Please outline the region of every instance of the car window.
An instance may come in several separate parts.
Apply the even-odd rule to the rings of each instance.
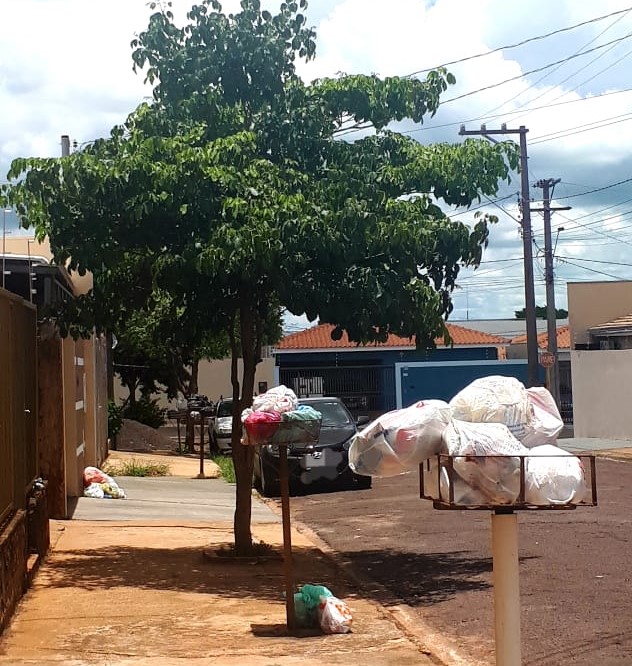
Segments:
[[[326,401],[316,401],[312,402],[305,400],[301,400],[301,404],[309,405],[322,414],[322,426],[338,426],[352,423],[352,420],[347,410],[339,402],[335,401],[328,402]]]
[[[218,417],[228,417],[232,416],[232,402],[225,401],[218,403],[217,414]]]

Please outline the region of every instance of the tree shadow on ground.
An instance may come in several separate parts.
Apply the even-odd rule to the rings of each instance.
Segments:
[[[341,553],[349,563],[350,568],[360,574],[368,587],[373,580],[386,589],[386,593],[375,590],[382,603],[389,603],[388,597],[391,593],[399,603],[403,602],[410,606],[422,607],[444,602],[464,592],[483,591],[491,588],[492,558],[473,556],[471,551],[424,553],[414,553],[380,549]],[[533,558],[521,558],[522,561]]]

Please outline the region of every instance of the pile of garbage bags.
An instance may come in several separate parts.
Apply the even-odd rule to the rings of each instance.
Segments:
[[[124,499],[126,496],[124,491],[116,482],[113,478],[101,470],[95,467],[90,466],[85,468],[83,474],[84,496],[99,499]]]
[[[254,398],[252,407],[243,411],[241,417],[244,427],[243,444],[250,445],[301,443],[318,441],[322,416],[320,412],[307,405],[299,405],[297,396],[292,390],[283,385],[279,385]]]
[[[326,634],[347,633],[351,632],[352,616],[350,608],[344,601],[334,596],[328,588],[322,585],[307,584],[302,586],[294,596],[294,602],[296,622],[299,627],[315,627],[320,626],[321,631]]]
[[[587,493],[585,474],[581,460],[556,446],[556,440],[564,425],[553,397],[544,387],[527,388],[516,378],[495,375],[477,379],[455,395],[449,403],[438,400],[424,400],[404,409],[388,412],[371,423],[354,437],[349,450],[349,465],[356,473],[369,476],[391,476],[415,469],[425,461],[424,488],[427,496],[447,501],[451,489],[454,503],[467,505],[512,504],[519,500],[522,469],[524,473],[524,502],[533,505],[569,504],[582,502]],[[451,458],[451,469],[439,462],[437,454],[448,454]]]

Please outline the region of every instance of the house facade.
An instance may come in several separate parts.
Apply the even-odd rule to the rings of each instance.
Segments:
[[[345,333],[340,340],[331,340],[332,325],[323,324],[286,336],[273,350],[276,361],[274,382],[292,388],[299,396],[334,395],[343,399],[353,414],[373,417],[390,410],[406,406],[418,400],[434,398],[448,400],[459,390],[478,377],[493,374],[510,375],[526,381],[527,373],[526,359],[506,360],[507,338],[448,323],[448,329],[454,344],[446,348],[442,340],[435,340],[437,348],[429,350],[417,350],[412,340],[391,335],[386,342],[360,345],[349,341]]]
[[[629,397],[632,393],[632,281],[568,283],[568,298],[574,422],[574,433],[576,437],[598,437],[622,439],[632,439],[632,412],[629,405]]]

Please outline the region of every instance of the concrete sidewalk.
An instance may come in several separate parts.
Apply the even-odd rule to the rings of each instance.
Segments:
[[[273,545],[277,558],[241,563],[214,555],[218,547],[233,543],[232,518],[235,488],[218,479],[183,478],[117,478],[130,500],[79,499],[73,521],[52,521],[52,548],[4,636],[0,640],[0,665],[136,666],[199,665],[228,666],[350,666],[429,666],[444,663],[435,658],[426,642],[423,626],[407,617],[405,609],[379,605],[374,589],[367,595],[312,532],[292,528],[294,584],[323,583],[350,605],[354,618],[352,634],[323,636],[318,630],[304,631],[298,636],[289,636],[285,624],[284,579],[282,569],[282,531],[278,513],[253,496],[253,539]],[[462,663],[455,657],[449,665]],[[206,521],[196,519],[206,513]]]

